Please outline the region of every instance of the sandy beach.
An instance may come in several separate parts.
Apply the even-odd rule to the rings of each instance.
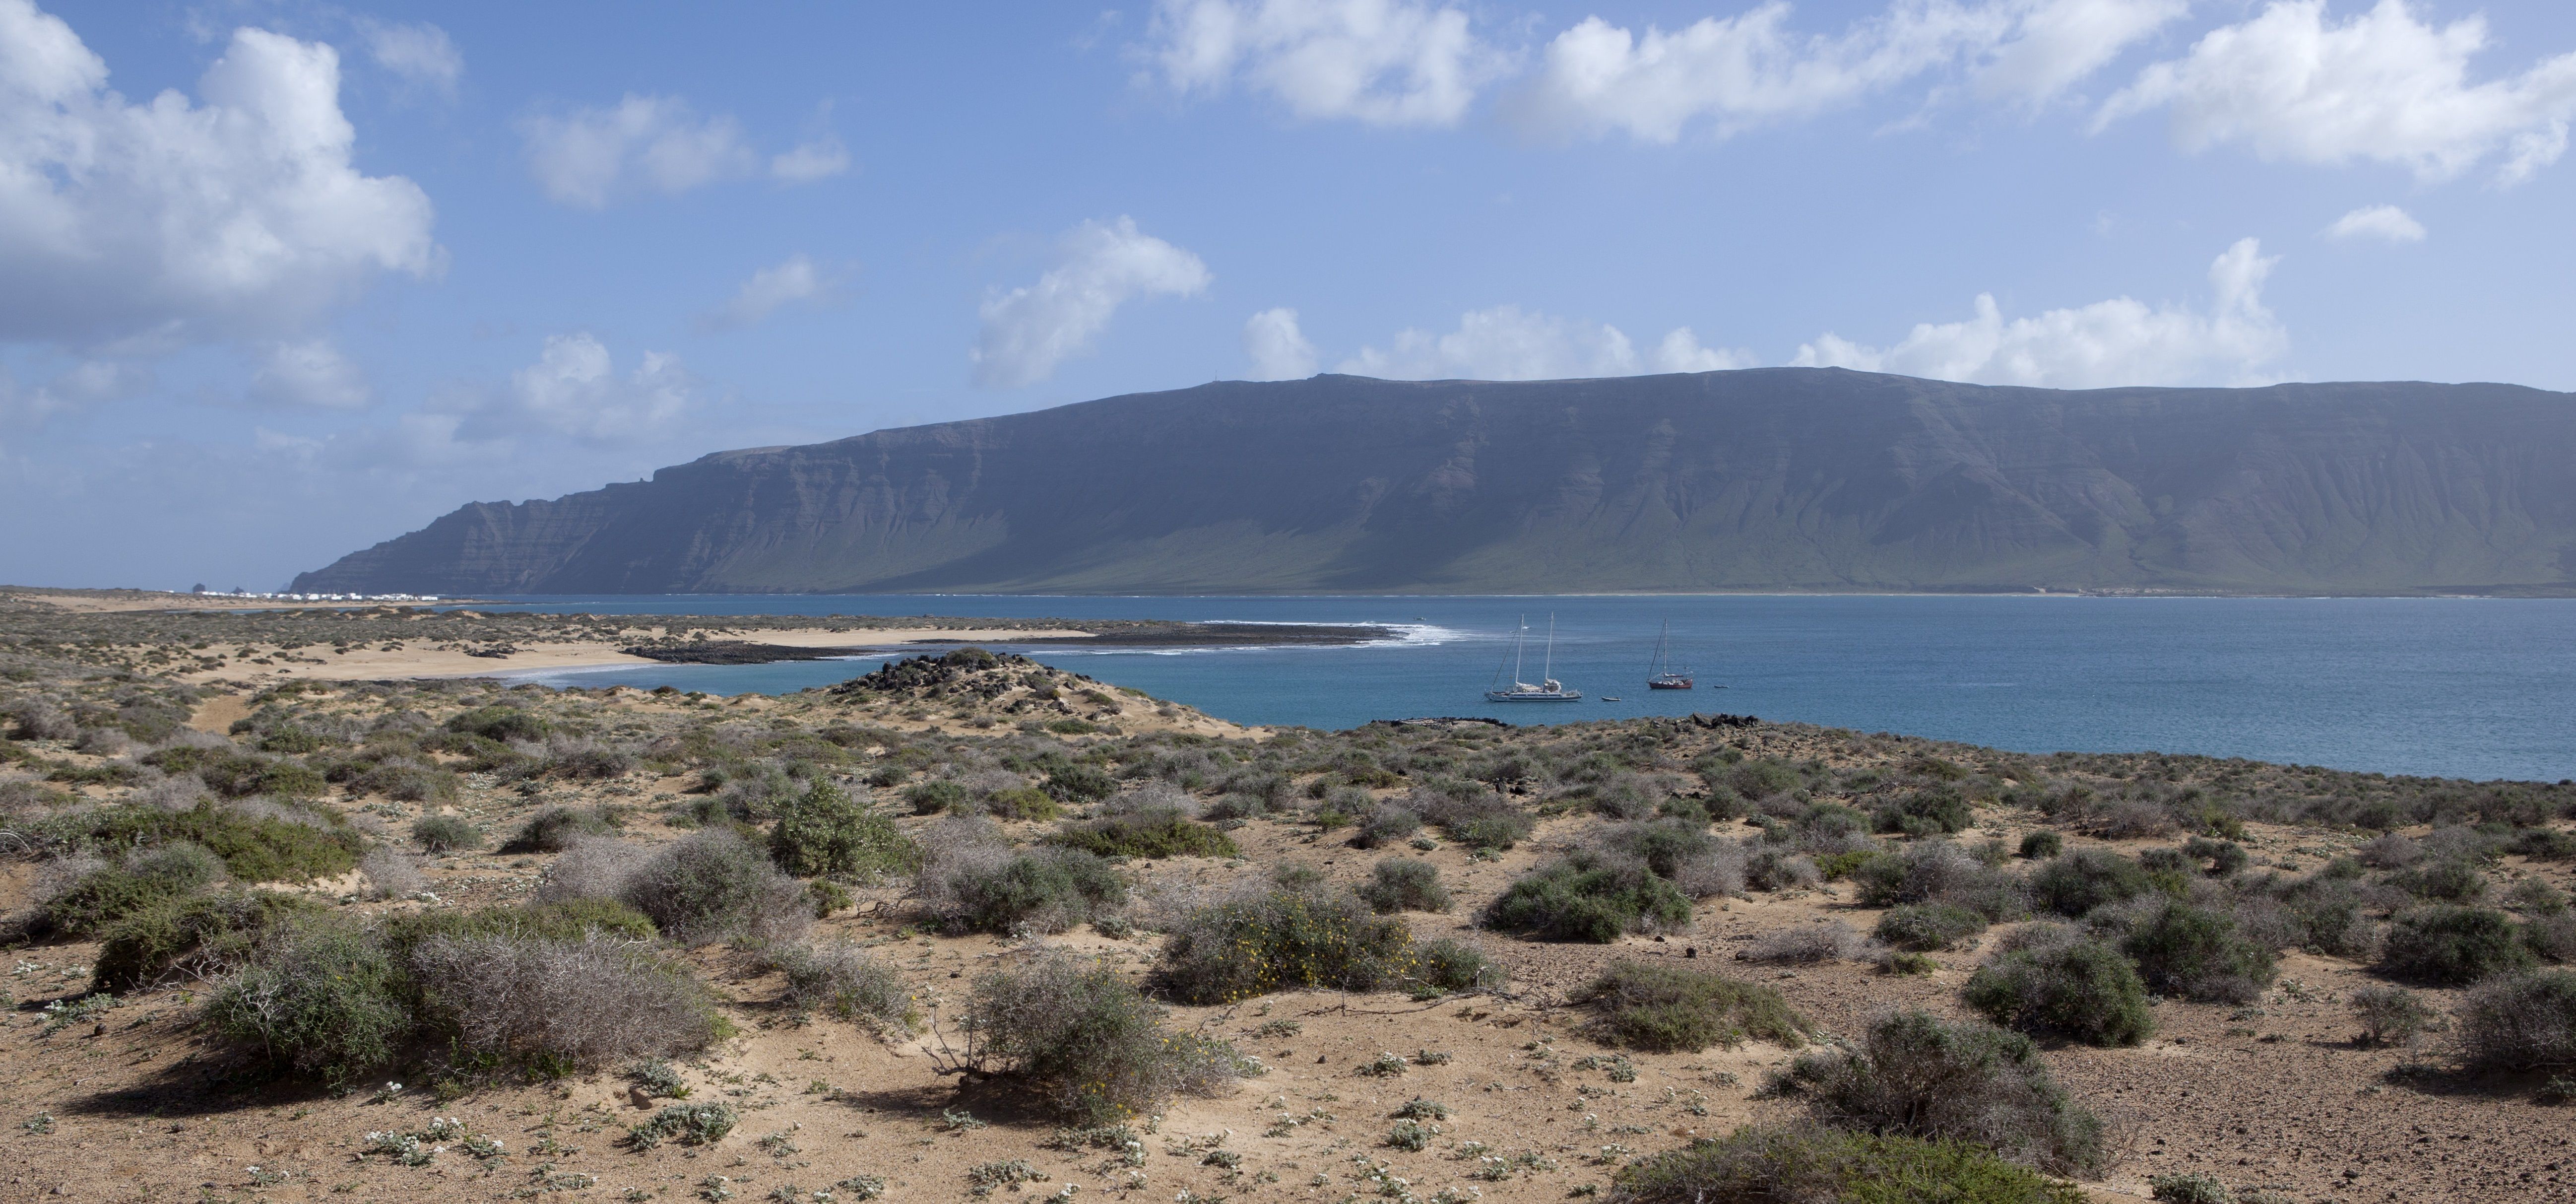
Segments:
[[[661,662],[622,651],[638,641],[631,639],[613,642],[590,640],[515,644],[506,651],[491,649],[470,652],[456,647],[355,647],[345,652],[321,646],[288,652],[218,645],[205,651],[223,656],[223,666],[185,675],[192,682],[269,682],[298,679],[332,681],[491,676],[537,671],[645,666]],[[1069,629],[978,629],[886,628],[849,630],[769,629],[694,632],[716,640],[739,640],[800,649],[847,649],[852,656],[907,654],[963,643],[996,643],[1045,639],[1086,639],[1091,633]],[[661,636],[661,628],[639,629],[639,635]],[[249,659],[235,659],[245,651],[254,654]]]

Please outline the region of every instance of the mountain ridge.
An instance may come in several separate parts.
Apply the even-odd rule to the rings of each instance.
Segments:
[[[715,452],[634,481],[543,501],[469,504],[427,526],[297,577],[296,590],[463,593],[881,592],[1217,593],[1818,592],[2091,590],[2319,594],[2576,592],[2576,397],[2513,385],[2350,382],[2229,389],[2125,388],[2077,392],[1942,382],[1831,369],[1755,370],[1549,382],[1402,382],[1330,375],[1289,382],[1223,382],[1016,414],[870,432],[824,443]]]

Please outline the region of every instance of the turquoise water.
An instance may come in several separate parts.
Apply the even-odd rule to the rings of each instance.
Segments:
[[[1485,598],[1329,597],[699,596],[525,598],[509,609],[627,613],[1118,617],[1400,625],[1402,638],[1372,647],[1032,652],[1040,660],[1241,722],[1343,728],[1379,718],[1486,714],[1521,724],[1716,711],[1958,740],[2030,752],[2164,750],[2408,774],[2552,780],[2576,776],[2576,601],[2452,599],[2116,599],[2059,597],[1777,596]],[[752,666],[667,666],[533,675],[551,684],[675,686],[714,693],[787,692],[838,681],[876,666],[874,659]],[[1541,629],[1555,615],[1555,675],[1588,696],[1579,703],[1488,704],[1483,699],[1522,614]],[[1643,684],[1658,625],[1670,619],[1677,658],[1694,668],[1702,689],[1649,693]]]

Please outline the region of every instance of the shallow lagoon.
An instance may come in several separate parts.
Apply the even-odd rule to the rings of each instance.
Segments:
[[[1347,727],[1376,718],[1485,714],[1521,723],[1718,711],[1946,738],[2026,751],[2157,749],[2410,774],[2552,780],[2576,776],[2576,600],[1975,597],[1934,596],[1448,597],[677,596],[520,599],[508,609],[626,613],[1128,617],[1396,625],[1402,638],[1367,647],[1101,651],[1037,648],[1038,659],[1247,723]],[[531,675],[552,684],[675,686],[715,693],[786,692],[838,681],[876,666],[872,659],[751,666],[662,666]],[[1541,632],[1555,615],[1555,675],[1588,696],[1577,703],[1488,704],[1484,700],[1522,614]],[[1643,683],[1659,625],[1671,620],[1676,659],[1695,669],[1700,690],[1649,693]],[[1540,649],[1534,634],[1526,679],[1536,680]]]

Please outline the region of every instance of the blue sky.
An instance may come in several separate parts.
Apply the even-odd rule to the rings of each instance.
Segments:
[[[2576,107],[2576,8],[2527,0],[1929,0],[1511,5],[1432,0],[1150,0],[1117,8],[1013,4],[888,6],[105,4],[0,0],[0,509],[0,581],[258,589],[472,501],[558,496],[724,448],[805,441],[1210,381],[1352,370],[1380,376],[1530,378],[1821,362],[1965,380],[2068,386],[2403,378],[2576,388],[2576,190],[2562,152]]]

